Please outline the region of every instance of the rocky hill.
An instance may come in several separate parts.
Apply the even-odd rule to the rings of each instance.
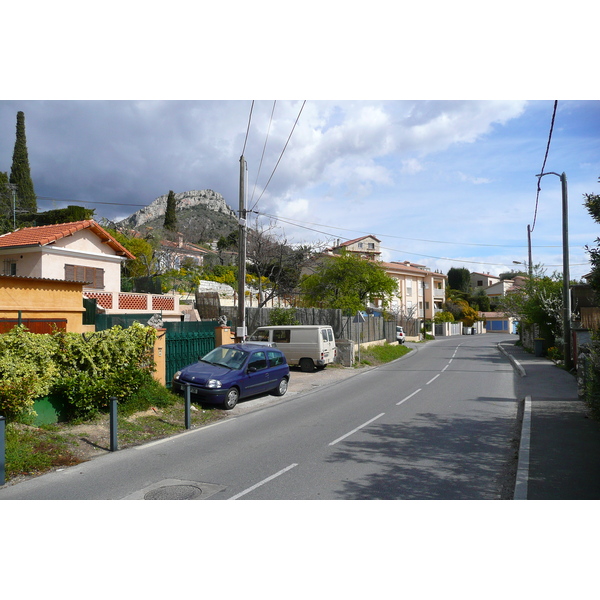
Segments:
[[[211,241],[217,239],[222,235],[226,236],[238,227],[237,215],[226,203],[224,197],[220,194],[211,190],[194,190],[175,194],[177,221],[177,231],[183,233],[187,240],[195,243]],[[168,195],[164,195],[157,198],[151,203],[117,224],[119,228],[133,229],[142,232],[152,229],[162,229],[165,215]]]

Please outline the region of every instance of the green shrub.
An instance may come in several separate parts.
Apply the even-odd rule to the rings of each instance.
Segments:
[[[58,335],[59,352],[56,359],[63,376],[57,380],[53,390],[67,400],[67,411],[74,418],[89,416],[108,407],[110,397],[127,398],[146,383],[155,366],[152,357],[152,351],[156,333],[154,329],[137,323],[126,329],[116,326],[108,330],[89,335],[83,335],[63,333]]]
[[[181,398],[170,391],[157,381],[149,374],[145,374],[145,381],[129,396],[123,399],[119,406],[119,415],[128,416],[136,412],[149,410],[151,407],[164,408],[174,405]]]
[[[155,367],[152,353],[156,332],[153,328],[135,324],[126,329],[117,326],[105,331],[92,334],[81,334],[61,332],[50,334],[32,334],[22,327],[16,327],[8,333],[0,336],[0,412],[10,420],[27,418],[35,415],[32,407],[35,399],[52,393],[63,397],[66,402],[66,412],[71,418],[87,416],[106,408],[110,397],[124,398],[130,396],[145,383]]]
[[[596,334],[588,352],[585,353],[585,360],[581,366],[583,371],[579,376],[583,381],[583,395],[584,399],[590,407],[594,418],[600,420],[600,340],[598,340],[598,334]]]
[[[298,325],[301,323],[295,318],[296,311],[294,309],[272,308],[269,315],[270,324],[274,326],[279,325]]]
[[[59,372],[53,359],[56,349],[56,345],[52,335],[48,334],[33,334],[29,332],[22,326],[16,326],[9,332],[0,336],[0,413],[9,420],[34,418],[33,403],[36,398],[47,395]]]

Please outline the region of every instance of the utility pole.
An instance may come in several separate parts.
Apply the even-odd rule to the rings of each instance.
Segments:
[[[236,331],[236,338],[241,338],[242,342],[246,336],[245,307],[245,291],[246,269],[246,243],[247,239],[246,222],[245,191],[245,182],[246,162],[243,155],[240,158],[239,206],[239,225],[238,248],[238,323]]]
[[[13,230],[16,230],[16,193],[18,186],[15,184],[8,184],[8,186],[11,190],[12,192],[13,208]]]
[[[567,185],[566,173],[559,174],[555,172],[547,172],[535,176],[542,177],[549,174],[555,175],[560,178],[562,191],[562,226],[563,248],[563,323],[564,345],[564,365],[566,370],[569,371],[573,368],[570,319],[571,315],[569,263],[568,230],[568,208]]]
[[[532,276],[532,256],[531,235],[531,230],[530,225],[527,225],[528,243],[528,273],[530,280]]]

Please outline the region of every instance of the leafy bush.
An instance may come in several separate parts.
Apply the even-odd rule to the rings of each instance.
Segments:
[[[124,398],[129,396],[138,389],[147,381],[147,377],[154,369],[152,350],[156,333],[153,328],[134,323],[131,327],[124,329],[119,326],[90,335],[83,335],[63,333],[57,334],[59,352],[56,359],[62,374],[53,389],[67,400],[69,412],[75,417],[86,416],[108,407],[110,397]]]
[[[300,323],[295,316],[296,311],[294,309],[272,308],[269,316],[271,325],[299,325]]]
[[[145,373],[143,384],[121,403],[119,405],[119,415],[128,416],[136,412],[148,410],[152,407],[161,408],[165,408],[173,405],[181,398],[166,388],[153,378],[149,373]]]
[[[588,346],[581,347],[578,368],[578,384],[580,387],[580,393],[590,407],[592,414],[596,419],[600,420],[600,338],[600,334],[596,333],[593,337],[593,342]]]
[[[155,367],[152,352],[156,333],[153,328],[135,324],[126,329],[117,326],[105,331],[87,335],[63,332],[51,334],[33,334],[20,327],[0,336],[0,412],[10,420],[35,414],[32,407],[35,399],[51,393],[62,396],[66,402],[66,412],[71,417],[87,416],[107,407],[111,396],[121,398],[129,396],[143,385]]]
[[[9,332],[0,336],[0,413],[10,421],[18,417],[34,417],[33,404],[35,399],[48,394],[59,372],[53,358],[56,352],[56,342],[51,334],[31,334],[22,326],[16,326]]]

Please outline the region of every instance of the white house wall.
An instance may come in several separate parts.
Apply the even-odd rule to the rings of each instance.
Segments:
[[[40,277],[50,279],[65,280],[65,265],[69,264],[104,269],[104,290],[109,291],[120,291],[121,264],[124,259],[116,255],[113,249],[88,230],[84,230],[45,246],[25,247],[15,250],[0,252],[0,261],[14,260],[17,264],[17,275],[28,277]]]

